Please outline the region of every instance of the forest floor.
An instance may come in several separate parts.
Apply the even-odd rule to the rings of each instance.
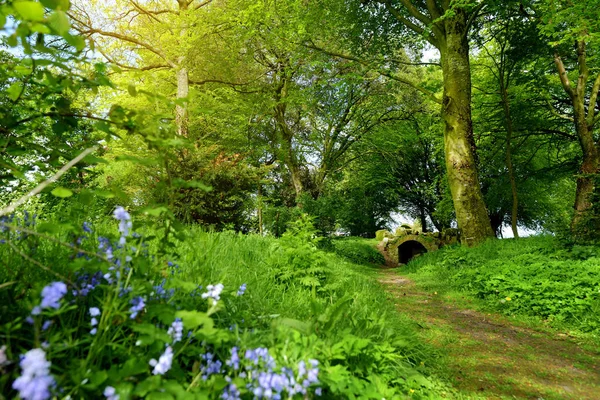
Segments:
[[[600,350],[576,342],[573,338],[544,327],[536,327],[499,315],[476,311],[465,297],[428,291],[401,273],[400,269],[380,269],[378,280],[386,289],[400,312],[405,314],[415,322],[423,340],[439,350],[441,365],[446,377],[461,394],[471,397],[491,399],[534,399],[538,400],[565,399],[600,399]]]

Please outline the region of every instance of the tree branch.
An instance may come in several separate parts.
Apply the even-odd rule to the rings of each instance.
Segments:
[[[561,83],[564,89],[573,100],[574,92],[569,79],[565,68],[560,55],[556,52],[554,55],[554,62],[558,70]]]

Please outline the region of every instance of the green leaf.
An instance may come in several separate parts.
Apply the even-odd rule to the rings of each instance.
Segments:
[[[22,88],[22,83],[20,82],[14,82],[6,91],[7,93],[9,98],[14,102],[15,101],[19,98]]]
[[[71,26],[69,19],[64,11],[57,10],[52,13],[48,19],[49,24],[58,34],[62,36],[67,34],[70,30]]]
[[[13,3],[12,5],[15,10],[23,19],[33,21],[42,21],[44,18],[44,8],[42,4],[32,1],[22,1]]]
[[[128,87],[128,91],[131,96],[133,97],[137,96],[137,91],[135,85],[133,83],[129,83]]]
[[[58,187],[53,190],[52,190],[51,194],[57,197],[64,198],[69,197],[73,195],[73,192],[70,190],[66,188],[62,187]]]
[[[211,318],[205,313],[197,311],[191,311],[184,310],[176,312],[175,316],[182,319],[184,325],[186,329],[193,329],[201,325],[204,325],[208,327],[212,327],[213,323]]]
[[[46,7],[53,10],[59,9],[65,11],[69,9],[70,7],[70,1],[68,0],[40,0],[41,3]]]
[[[68,34],[62,35],[67,42],[67,43],[74,47],[77,51],[82,51],[85,47],[86,43],[84,39],[81,37]]]

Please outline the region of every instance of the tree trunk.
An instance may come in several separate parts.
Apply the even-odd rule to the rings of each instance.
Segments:
[[[476,245],[482,242],[487,238],[494,236],[480,187],[475,159],[475,147],[473,135],[471,115],[471,80],[469,60],[469,45],[466,37],[467,19],[463,9],[457,8],[453,16],[447,17],[444,24],[446,33],[444,42],[440,44],[440,50],[443,74],[444,91],[442,105],[442,116],[445,124],[444,135],[445,155],[448,180],[453,200],[458,226],[461,231],[461,241],[470,246]]]
[[[572,222],[572,228],[576,236],[583,236],[588,237],[592,235],[596,235],[594,227],[598,221],[593,221],[595,225],[590,225],[590,218],[594,217],[592,208],[593,204],[592,199],[595,190],[596,176],[599,172],[600,160],[598,149],[595,145],[591,131],[586,123],[584,101],[576,95],[573,100],[574,104],[574,116],[576,129],[583,153],[583,160],[577,180],[575,206],[574,204],[575,212]]]
[[[188,69],[183,65],[184,57],[181,57],[179,61],[180,63],[179,68],[177,71],[177,93],[176,98],[178,100],[187,98],[189,91],[189,82]],[[188,113],[186,104],[176,104],[176,122],[178,134],[185,137],[188,137]]]
[[[502,100],[505,117],[506,127],[506,164],[510,181],[512,198],[511,221],[511,226],[514,238],[518,238],[517,220],[518,214],[518,196],[514,172],[514,168],[512,162],[511,143],[514,130],[513,123],[510,112],[510,106],[506,86],[504,80],[504,74],[500,73],[500,80]]]

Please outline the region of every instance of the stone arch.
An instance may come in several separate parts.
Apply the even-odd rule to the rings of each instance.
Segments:
[[[438,250],[441,244],[440,240],[433,237],[414,234],[416,235],[407,235],[400,237],[395,240],[391,240],[388,242],[385,250],[392,259],[398,263],[402,263],[404,264],[418,254],[434,251]]]
[[[408,263],[411,259],[417,256],[427,252],[427,249],[418,241],[414,240],[410,240],[402,243],[398,248],[398,259],[399,263],[404,264]]]

